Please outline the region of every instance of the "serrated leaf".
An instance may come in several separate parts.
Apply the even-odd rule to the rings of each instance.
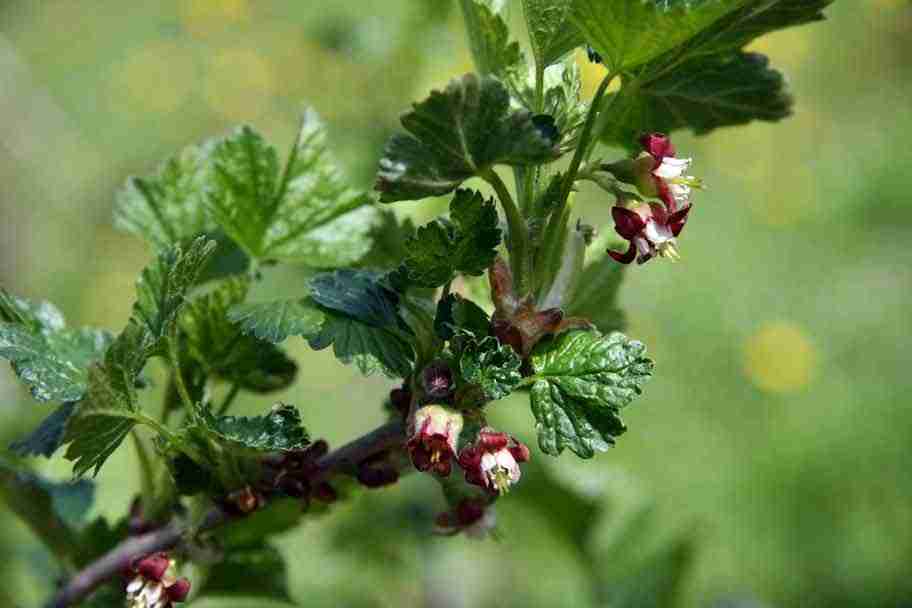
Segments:
[[[482,337],[488,334],[490,325],[490,319],[487,313],[472,301],[468,300],[457,294],[451,293],[438,301],[434,323],[435,332],[440,339],[449,340],[453,338],[457,330],[464,330],[476,336]]]
[[[9,360],[17,376],[28,386],[33,397],[39,401],[77,401],[86,392],[87,366],[101,358],[113,339],[109,332],[90,328],[55,330],[46,326],[37,332],[30,330],[27,324],[0,323],[0,356]]]
[[[325,319],[318,333],[308,339],[309,345],[315,350],[321,350],[333,345],[334,356],[345,364],[355,364],[364,375],[371,375],[381,373],[394,378],[404,378],[410,375],[415,358],[414,346],[403,335],[402,329],[375,327],[338,313],[326,312]]]
[[[94,499],[94,485],[86,480],[73,483],[58,483],[49,481],[29,472],[17,470],[7,463],[0,461],[0,495],[7,504],[52,551],[60,559],[71,560],[79,547],[74,527],[80,525]]]
[[[74,475],[78,477],[93,469],[93,475],[96,475],[106,460],[117,448],[136,423],[135,416],[135,406],[130,394],[124,391],[124,387],[112,376],[111,369],[96,363],[89,371],[89,381],[87,394],[68,421],[63,442],[69,444],[64,457],[73,462]]]
[[[470,74],[451,82],[444,91],[433,91],[426,100],[413,106],[402,118],[402,124],[408,133],[394,135],[388,142],[381,160],[376,186],[383,202],[418,199],[445,194],[454,190],[466,179],[484,173],[497,164],[520,166],[543,163],[555,159],[559,154],[557,143],[547,131],[539,128],[527,110],[511,110],[509,92],[501,82],[491,76],[481,77]]]
[[[382,275],[370,271],[342,269],[331,273],[322,273],[314,277],[309,283],[311,299],[323,308],[338,312],[375,327],[395,327],[403,325],[398,311],[399,295],[382,283]]]
[[[305,114],[299,134],[286,166],[281,174],[277,151],[250,127],[243,127],[217,145],[212,155],[214,171],[212,187],[207,191],[206,204],[212,216],[223,230],[254,259],[292,261],[322,268],[352,264],[370,250],[369,232],[377,217],[367,194],[350,188],[328,152],[324,128],[314,112],[309,110]]]
[[[697,135],[703,135],[719,127],[745,124],[754,120],[777,121],[790,115],[792,102],[782,73],[769,68],[766,56],[750,53],[740,53],[735,55],[689,62],[661,77],[621,92],[604,117],[600,127],[602,139],[608,143],[617,144],[632,150],[637,149],[639,136],[644,132],[653,131],[668,133],[681,129],[690,129]]]
[[[262,542],[248,547],[235,547],[224,555],[224,559],[211,568],[200,591],[200,595],[207,597],[247,597],[272,599],[291,602],[291,598],[287,585],[287,568],[284,559],[277,549],[270,545]]]
[[[299,411],[293,405],[281,404],[274,407],[268,414],[254,417],[226,416],[215,416],[208,410],[201,410],[201,419],[207,432],[217,436],[223,440],[251,450],[264,452],[302,449],[309,444],[309,435],[302,425]]]
[[[543,68],[560,61],[563,57],[577,47],[582,46],[584,42],[582,36],[573,23],[569,21],[569,16],[572,0],[523,0],[522,4],[532,48],[537,64]]]
[[[297,373],[297,366],[283,351],[273,344],[243,333],[243,329],[228,318],[228,311],[245,300],[249,286],[249,280],[236,278],[224,281],[214,290],[190,302],[181,315],[182,344],[187,353],[190,363],[200,369],[204,375],[221,379],[246,390],[264,393],[284,389],[292,383]]]
[[[503,398],[510,394],[523,378],[520,371],[522,363],[512,347],[501,344],[494,335],[482,338],[466,337],[459,346],[459,373],[465,383],[476,386],[481,390],[485,401],[495,401]]]
[[[50,458],[57,449],[62,445],[66,424],[76,407],[76,403],[70,402],[61,405],[51,414],[44,419],[35,430],[26,437],[10,445],[10,450],[21,457],[34,456],[42,456]]]
[[[510,40],[509,30],[499,8],[487,0],[460,0],[470,47],[476,67],[481,75],[492,74],[501,78],[515,72],[523,73],[527,70],[523,56],[518,42]]]
[[[66,324],[62,313],[52,304],[48,302],[32,302],[24,298],[17,297],[7,292],[4,288],[0,287],[0,322],[24,325],[33,333],[45,331],[58,331],[64,329]]]
[[[115,226],[149,240],[157,249],[163,250],[188,241],[214,229],[214,224],[208,217],[203,202],[203,194],[209,178],[208,160],[212,150],[212,143],[199,146],[191,146],[164,162],[153,176],[145,178],[130,177],[116,198],[114,216]]]
[[[271,302],[249,303],[234,306],[228,310],[228,319],[239,325],[244,333],[272,343],[278,343],[294,335],[306,336],[318,332],[324,318],[323,312],[316,308],[310,300],[305,298],[297,298]]]
[[[428,288],[438,287],[452,280],[457,273],[478,277],[493,263],[501,238],[497,212],[492,198],[486,202],[479,192],[463,189],[457,190],[450,206],[450,221],[436,220],[420,228],[406,243],[407,255],[404,261],[404,268],[411,283],[417,286]]]
[[[586,40],[602,57],[606,66],[613,71],[629,70],[646,63],[685,42],[724,16],[747,4],[769,3],[769,0],[571,0],[570,18]]]
[[[643,385],[651,377],[654,363],[645,356],[645,346],[618,333],[603,335],[594,331],[576,331],[561,335],[553,341],[541,344],[532,355],[531,362],[535,380],[530,394],[541,449],[548,454],[557,455],[566,447],[582,458],[591,458],[596,451],[605,451],[626,428],[618,415],[620,410],[641,394]]]
[[[144,269],[137,284],[137,299],[133,307],[133,320],[156,341],[166,338],[177,319],[179,311],[186,301],[186,295],[196,282],[198,275],[214,251],[215,242],[205,237],[199,237],[193,241],[186,250],[179,246],[175,246],[159,254],[155,262]]]

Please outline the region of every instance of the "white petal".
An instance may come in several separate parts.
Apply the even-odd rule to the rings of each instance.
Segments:
[[[664,225],[660,225],[653,221],[647,223],[644,233],[647,239],[656,245],[661,244],[674,238],[672,233],[669,227]]]
[[[483,454],[481,461],[481,467],[482,471],[486,474],[497,467],[498,463],[495,455],[487,452]]]
[[[145,583],[145,579],[140,576],[133,579],[127,586],[126,591],[129,594],[134,594],[141,590]]]
[[[686,171],[691,163],[691,159],[687,159],[670,157],[664,157],[660,166],[653,171],[654,175],[663,179],[672,179],[682,176]]]

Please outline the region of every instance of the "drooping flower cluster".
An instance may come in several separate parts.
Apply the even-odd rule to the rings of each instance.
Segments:
[[[451,462],[457,454],[458,439],[463,427],[463,418],[460,412],[439,404],[429,404],[418,409],[412,418],[410,429],[410,438],[407,443],[407,448],[412,461],[418,470],[424,472],[431,471],[442,477],[450,476],[452,468]]]
[[[692,161],[688,158],[677,158],[674,146],[666,135],[653,133],[643,136],[640,142],[644,150],[637,158],[603,167],[622,181],[636,185],[640,193],[648,197],[661,199],[661,203],[639,203],[631,207],[618,205],[611,209],[617,233],[631,244],[626,252],[608,251],[612,258],[627,265],[635,259],[641,264],[655,257],[679,258],[676,241],[686,222],[692,206],[690,198],[693,189],[701,186],[700,180],[686,174]]]
[[[126,588],[126,604],[128,608],[170,608],[175,603],[183,602],[187,598],[191,586],[188,579],[174,577],[172,573],[174,565],[166,553],[160,552],[145,557],[136,561],[131,569],[130,574],[131,579]]]

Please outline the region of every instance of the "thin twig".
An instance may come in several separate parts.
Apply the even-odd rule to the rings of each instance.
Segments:
[[[214,507],[204,517],[199,525],[194,527],[172,522],[162,528],[143,535],[129,538],[73,576],[51,601],[47,604],[47,608],[67,608],[78,604],[100,586],[128,569],[136,558],[160,551],[165,551],[175,548],[187,539],[222,526],[236,517],[228,514],[219,507]],[[324,456],[318,463],[318,470],[313,481],[324,481],[337,474],[352,474],[359,463],[376,454],[402,445],[405,438],[403,422],[395,421],[382,426]]]

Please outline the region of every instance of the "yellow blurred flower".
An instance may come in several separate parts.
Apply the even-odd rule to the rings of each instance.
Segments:
[[[795,323],[787,321],[765,322],[746,342],[744,356],[745,373],[758,388],[767,392],[781,393],[794,392],[806,387],[812,380],[815,372],[818,356],[817,350],[804,330]]]
[[[251,48],[231,48],[218,51],[208,60],[202,88],[204,97],[208,105],[219,115],[230,122],[243,123],[253,121],[268,109],[277,93],[278,86],[274,68],[264,55]]]
[[[180,21],[184,28],[192,35],[199,37],[221,32],[230,25],[247,20],[250,16],[250,6],[248,0],[183,0],[179,6]]]
[[[176,111],[192,92],[197,76],[197,69],[191,53],[188,49],[177,43],[160,41],[147,44],[128,55],[123,61],[113,65],[109,84],[108,96],[114,108],[129,113],[144,112],[164,115]]]

